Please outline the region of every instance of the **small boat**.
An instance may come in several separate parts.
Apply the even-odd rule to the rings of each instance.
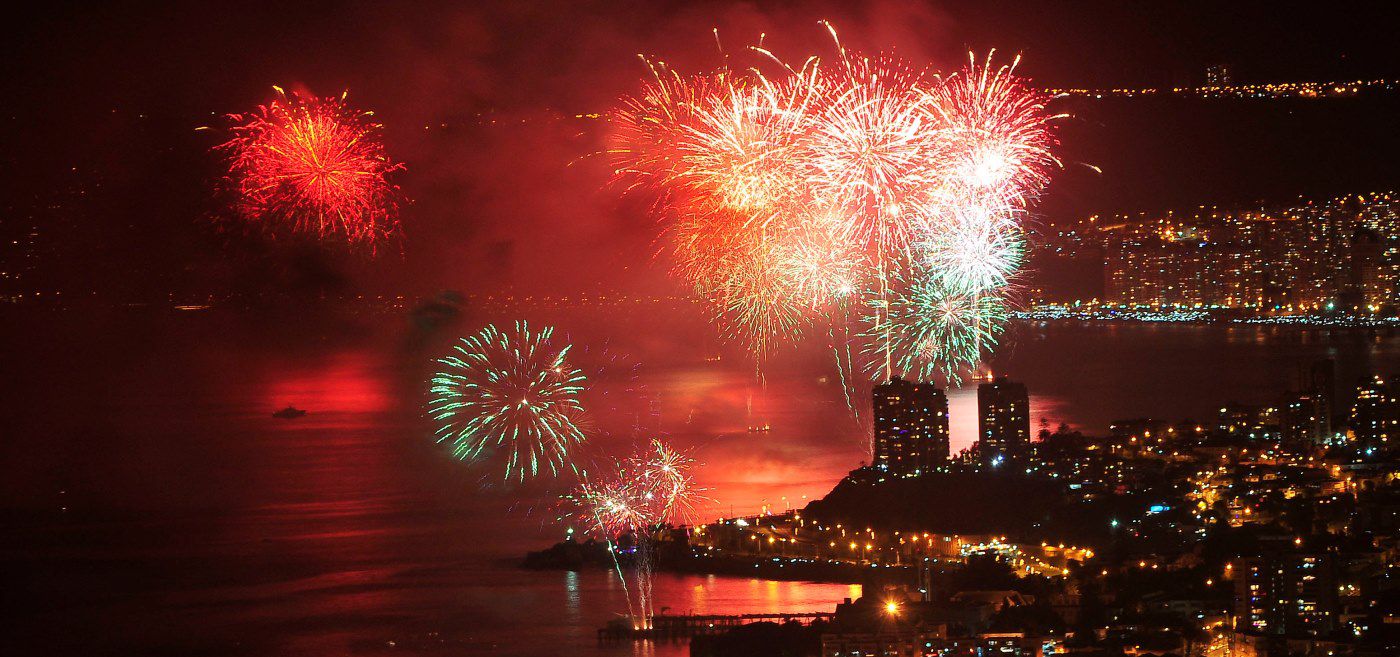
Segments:
[[[289,406],[272,414],[273,417],[283,419],[293,419],[302,417],[306,415],[307,411],[293,407],[289,405]]]

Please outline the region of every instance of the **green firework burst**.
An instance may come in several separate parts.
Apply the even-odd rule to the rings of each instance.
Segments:
[[[457,459],[483,462],[499,454],[504,460],[505,479],[524,480],[544,472],[554,475],[571,464],[571,452],[586,439],[579,425],[583,410],[579,397],[585,385],[585,375],[567,363],[569,346],[552,346],[553,328],[532,332],[526,322],[519,321],[509,333],[490,325],[475,335],[460,339],[450,354],[436,361],[441,367],[432,378],[427,412],[437,424],[436,441],[450,444]]]

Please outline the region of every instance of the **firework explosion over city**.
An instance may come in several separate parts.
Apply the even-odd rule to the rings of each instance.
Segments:
[[[643,60],[651,74],[640,93],[624,98],[608,118],[613,127],[606,156],[615,168],[615,188],[652,195],[662,242],[673,258],[675,273],[707,304],[722,335],[747,346],[760,373],[771,350],[812,337],[829,345],[852,412],[857,376],[879,381],[897,375],[957,383],[997,341],[1024,248],[1024,220],[1058,160],[1046,95],[1028,88],[1015,74],[1015,65],[971,54],[962,69],[943,74],[891,57],[845,49],[834,27],[826,23],[833,53],[790,65],[757,43],[712,72],[685,74],[657,61]],[[493,463],[504,482],[568,474],[581,481],[572,499],[580,526],[606,539],[635,624],[647,628],[652,615],[650,533],[687,517],[698,495],[687,471],[691,460],[653,438],[645,453],[617,461],[615,472],[594,480],[576,452],[588,439],[582,395],[589,375],[568,362],[571,345],[556,343],[553,327],[534,331],[522,320],[509,331],[489,325],[438,359],[427,408],[438,441],[467,463]],[[256,230],[373,247],[398,231],[398,191],[388,178],[403,167],[388,158],[370,113],[353,109],[346,100],[276,90],[278,98],[247,114],[229,114],[229,139],[213,149],[226,158],[234,217]],[[630,582],[617,556],[624,541],[632,553]]]
[[[945,76],[898,60],[849,51],[828,24],[835,55],[828,62],[815,55],[794,68],[757,44],[746,51],[760,60],[754,66],[687,75],[647,60],[651,76],[640,94],[625,98],[609,118],[614,128],[606,155],[615,167],[616,186],[652,194],[662,241],[674,258],[675,272],[711,309],[721,333],[746,345],[760,368],[770,350],[811,336],[828,341],[850,401],[857,371],[877,381],[896,375],[956,382],[995,344],[1006,316],[1007,297],[1022,259],[1025,217],[1057,161],[1045,96],[1026,87],[1014,74],[1015,62],[998,66],[991,54]],[[580,481],[568,499],[574,524],[605,539],[635,627],[650,627],[653,608],[651,535],[667,524],[687,520],[700,495],[688,472],[692,459],[654,438],[640,454],[591,466],[577,455],[586,440],[582,395],[589,375],[568,362],[571,345],[555,344],[554,328],[533,331],[521,321],[510,331],[491,326],[459,342],[432,380],[428,412],[442,441],[462,460],[503,468],[505,482],[568,474]],[[324,216],[327,203],[320,172],[299,163],[273,215],[291,217],[298,227]],[[347,214],[378,225],[364,198],[354,198]],[[242,157],[234,161],[233,177],[251,178]],[[253,185],[260,189],[282,180],[276,173]],[[618,557],[625,544],[630,560],[626,570]],[[342,231],[353,241],[366,233]],[[355,143],[372,150],[361,133]],[[287,148],[256,150],[279,155]]]
[[[688,75],[649,61],[652,77],[640,94],[626,99],[612,117],[617,129],[610,151],[620,186],[647,188],[655,197],[665,243],[675,258],[675,273],[708,303],[723,334],[746,344],[760,361],[771,349],[812,335],[831,342],[844,378],[857,368],[877,380],[897,375],[958,381],[1000,334],[1008,294],[1022,259],[1025,216],[1057,163],[1046,95],[1027,88],[1014,74],[1015,62],[1004,65],[970,56],[964,69],[943,75],[895,59],[846,50],[828,24],[836,55],[826,60],[814,56],[794,68],[757,45],[748,50],[760,60],[754,67]]]
[[[864,55],[842,48],[835,30],[828,25],[837,56],[831,64],[813,56],[794,69],[758,45],[750,49],[779,73],[767,75],[757,67],[687,76],[650,62],[652,77],[641,94],[625,99],[612,118],[617,128],[610,151],[620,185],[642,185],[655,195],[664,241],[675,256],[676,272],[712,307],[721,331],[746,343],[760,360],[767,350],[814,333],[829,340],[844,382],[853,380],[856,368],[877,381],[897,374],[923,379],[939,375],[954,383],[994,344],[1006,316],[1006,297],[1022,258],[1024,218],[1056,162],[1045,98],[1014,77],[1014,65],[996,66],[990,55],[948,75],[931,74],[896,60]],[[533,335],[522,322],[511,335],[492,327],[459,343],[433,381],[430,414],[458,458],[478,461],[504,451],[506,480],[573,469],[572,448],[586,440],[577,422],[584,410],[577,399],[587,376],[565,361],[570,347],[551,347],[552,328]],[[296,186],[309,200],[292,195],[286,215],[316,204],[318,186]]]

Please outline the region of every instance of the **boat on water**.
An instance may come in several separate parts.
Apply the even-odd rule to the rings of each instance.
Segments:
[[[289,405],[289,406],[272,414],[273,417],[283,419],[293,419],[302,417],[306,415],[307,411],[293,407]]]

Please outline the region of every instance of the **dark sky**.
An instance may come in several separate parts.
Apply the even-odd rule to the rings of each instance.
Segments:
[[[777,52],[805,52],[825,48],[825,35],[814,26],[820,18],[834,21],[851,44],[864,50],[893,49],[908,57],[946,65],[970,48],[1024,53],[1026,73],[1049,85],[1104,86],[1198,81],[1206,64],[1228,63],[1243,80],[1278,80],[1395,74],[1393,25],[1374,3],[1168,2],[804,2],[622,2],[430,2],[180,3],[179,7],[121,3],[88,6],[55,3],[41,16],[8,24],[19,33],[5,40],[8,83],[22,90],[18,104],[117,102],[221,110],[223,105],[255,96],[272,81],[297,80],[317,87],[354,88],[381,104],[398,95],[437,95],[442,103],[470,101],[501,107],[551,105],[570,110],[596,109],[619,91],[600,82],[623,83],[633,75],[628,58],[640,51],[699,66],[713,60],[712,26],[734,46],[766,31]]]
[[[195,288],[255,290],[299,282],[375,291],[491,288],[508,283],[544,289],[630,285],[662,289],[644,200],[619,198],[594,159],[601,135],[580,123],[538,121],[547,109],[571,113],[605,110],[646,74],[635,55],[645,53],[691,71],[718,64],[712,27],[731,50],[755,41],[760,33],[773,51],[791,60],[831,51],[818,19],[832,19],[849,45],[947,69],[960,64],[969,49],[1024,55],[1019,72],[1046,86],[1199,84],[1206,64],[1227,63],[1240,82],[1398,76],[1391,23],[1373,9],[1318,3],[1295,10],[1272,3],[1168,2],[885,2],[519,2],[229,3],[46,5],[41,15],[9,20],[3,46],[6,72],[0,84],[0,185],[11,230],[38,206],[64,206],[50,221],[71,280],[122,279],[122,294]],[[344,90],[384,121],[389,153],[409,166],[399,181],[412,202],[404,209],[405,240],[372,262],[352,254],[328,254],[219,235],[200,219],[218,210],[209,190],[219,171],[207,151],[214,137],[193,129],[268,100],[273,83],[329,95]],[[1282,121],[1296,108],[1272,105],[1266,118],[1203,119],[1189,107],[1081,107],[1062,136],[1072,167],[1052,185],[1044,206],[1049,219],[1098,211],[1272,196],[1323,169],[1339,180],[1308,192],[1363,191],[1393,179],[1394,168],[1369,166],[1396,142],[1394,122],[1377,125],[1378,140],[1359,127],[1394,110],[1393,102],[1378,108],[1340,110],[1350,129],[1342,151],[1327,136],[1335,126]],[[1314,146],[1286,176],[1239,172],[1232,152],[1266,152],[1274,161],[1297,159],[1285,130]],[[533,120],[526,127],[485,129],[467,124],[482,110]],[[1205,133],[1212,139],[1210,156],[1181,152],[1181,138]],[[1077,161],[1105,168],[1104,178],[1086,177]],[[1361,163],[1355,175],[1327,158]],[[126,267],[123,278],[102,275],[114,267]]]

